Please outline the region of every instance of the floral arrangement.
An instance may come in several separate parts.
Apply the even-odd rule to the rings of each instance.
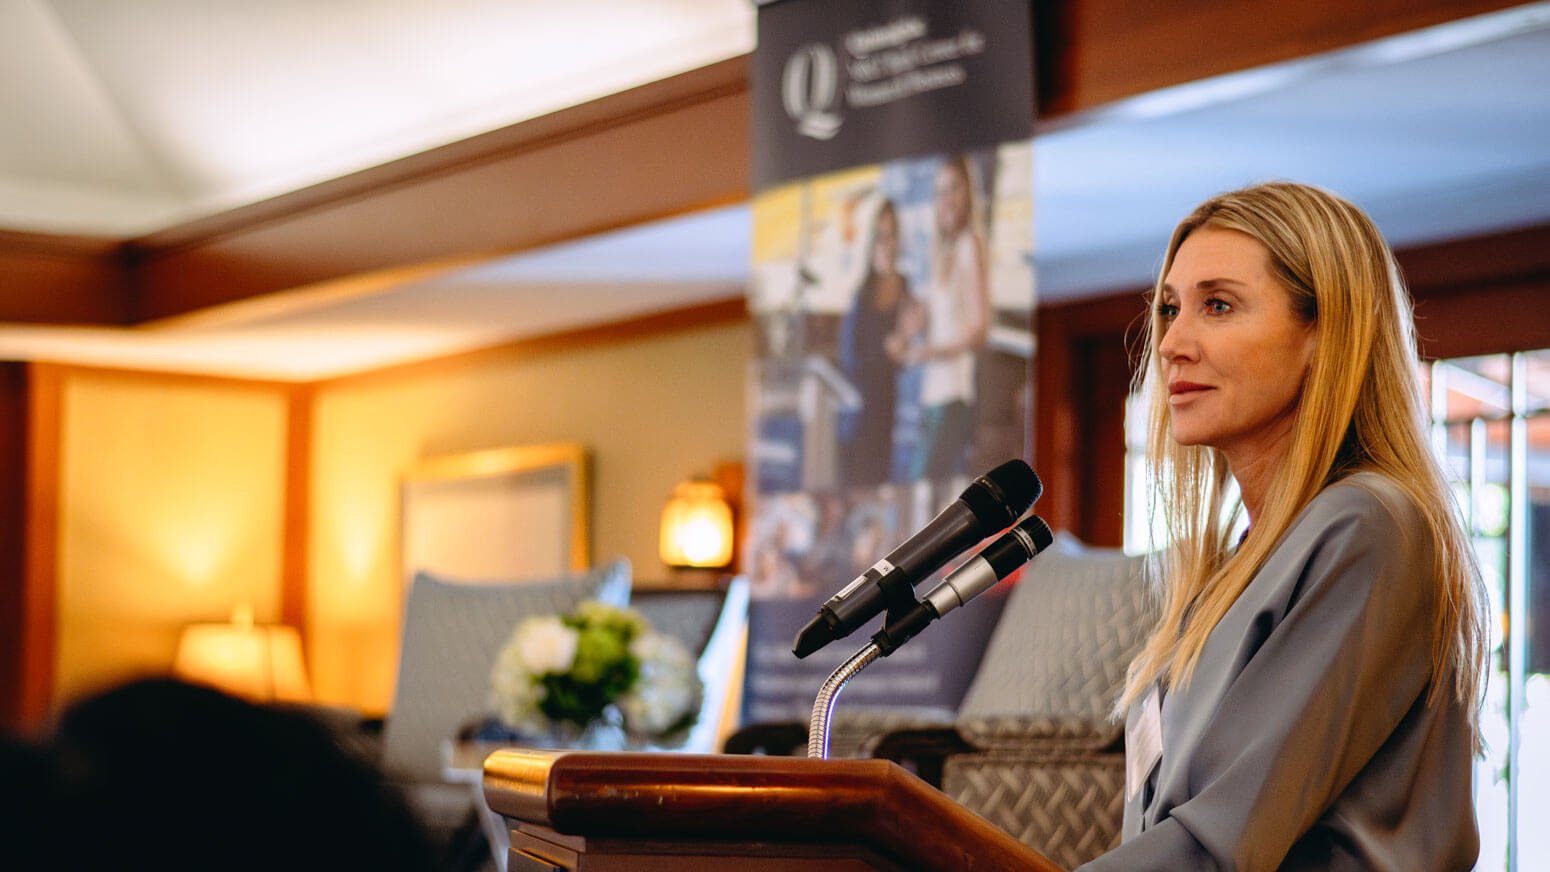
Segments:
[[[703,690],[693,657],[678,639],[657,633],[637,611],[588,600],[570,614],[529,617],[519,622],[495,659],[490,679],[490,702],[499,721],[513,731],[530,735],[552,733],[567,726],[582,730],[600,723],[618,722],[630,737],[663,743],[682,740],[696,720]]]

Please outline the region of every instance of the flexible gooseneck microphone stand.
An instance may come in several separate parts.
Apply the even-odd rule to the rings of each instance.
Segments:
[[[1036,515],[1030,515],[953,572],[921,600],[917,602],[911,592],[895,593],[896,601],[889,606],[884,625],[865,646],[838,667],[823,684],[815,700],[808,727],[808,758],[828,759],[832,716],[839,693],[863,669],[879,658],[889,655],[932,622],[992,587],[1052,543],[1053,537],[1046,523]]]

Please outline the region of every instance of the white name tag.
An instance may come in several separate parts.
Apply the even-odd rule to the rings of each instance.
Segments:
[[[1137,715],[1133,722],[1126,727],[1126,764],[1127,800],[1134,798],[1161,757],[1163,751],[1160,717],[1160,703],[1157,688],[1153,686],[1140,703]]]

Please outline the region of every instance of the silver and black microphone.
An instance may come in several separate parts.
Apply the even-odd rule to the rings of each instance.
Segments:
[[[884,657],[920,632],[932,621],[938,619],[994,586],[1051,544],[1054,536],[1045,521],[1036,515],[1029,515],[952,572],[911,609],[891,618],[872,638]]]

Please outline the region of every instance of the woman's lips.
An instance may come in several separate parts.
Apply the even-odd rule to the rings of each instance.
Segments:
[[[1180,380],[1168,384],[1170,405],[1185,401],[1206,391],[1211,390],[1211,386]]]

